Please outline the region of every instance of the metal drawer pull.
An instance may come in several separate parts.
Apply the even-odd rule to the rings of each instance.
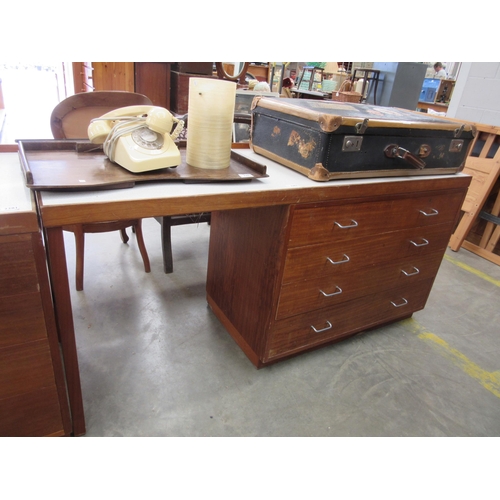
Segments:
[[[402,298],[403,302],[404,303],[398,304],[394,303],[396,302],[391,301],[391,304],[395,307],[401,307],[408,304],[408,301],[404,298]]]
[[[402,270],[402,273],[407,276],[411,276],[419,274],[419,269],[413,266],[414,272],[409,273],[404,270]]]
[[[411,240],[410,241],[414,246],[419,247],[425,246],[429,244],[429,241],[422,237],[423,243],[417,243]]]
[[[335,265],[345,263],[350,261],[350,259],[345,253],[344,255],[344,259],[340,261],[333,261],[331,258],[327,257],[327,260],[333,265]]]
[[[432,216],[437,215],[439,214],[438,210],[434,209],[431,209],[431,213],[428,213],[423,210],[419,210],[419,212],[423,214],[425,216]]]
[[[335,226],[336,224],[339,228],[343,229],[357,227],[358,225],[358,224],[355,220],[351,220],[352,225],[348,225],[344,226],[337,222],[335,222]]]
[[[325,297],[329,297],[341,294],[342,293],[342,289],[340,287],[336,286],[336,290],[338,291],[329,294],[324,292],[325,291],[321,290],[320,291]]]
[[[326,322],[328,326],[322,329],[316,329],[312,324],[311,327],[314,331],[314,332],[319,333],[326,331],[332,328],[332,324],[328,321],[326,321]]]

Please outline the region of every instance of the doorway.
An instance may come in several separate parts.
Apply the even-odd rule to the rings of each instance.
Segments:
[[[53,139],[50,127],[50,117],[52,110],[60,101],[68,96],[68,88],[72,88],[71,64],[65,63],[0,63],[0,103],[3,107],[0,111],[0,144],[13,144],[18,139]]]

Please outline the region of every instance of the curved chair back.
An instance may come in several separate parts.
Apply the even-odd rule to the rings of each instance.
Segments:
[[[63,100],[53,109],[50,120],[51,128],[54,139],[88,139],[88,127],[92,119],[99,117],[108,112],[121,107],[136,105],[144,105],[151,106],[152,102],[149,98],[141,94],[122,91],[95,91],[76,94]],[[126,232],[126,227],[132,227],[136,235],[137,242],[144,264],[145,272],[151,272],[150,264],[142,233],[142,219],[137,219],[101,222],[63,226],[63,230],[72,232],[75,237],[76,256],[75,277],[76,289],[79,291],[83,290],[84,273],[84,233],[94,233],[120,230],[122,239],[125,244],[129,238]]]
[[[123,91],[94,91],[92,92],[86,92],[73,95],[63,100],[53,109],[50,120],[52,134],[55,139],[88,139],[87,130],[91,120],[115,109],[127,106],[138,105],[153,105],[152,101],[146,96],[141,94]]]

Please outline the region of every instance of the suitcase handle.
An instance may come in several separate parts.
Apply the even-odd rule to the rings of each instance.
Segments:
[[[390,158],[400,158],[406,161],[415,168],[419,169],[423,169],[426,165],[425,161],[413,154],[407,150],[401,147],[396,144],[391,144],[386,147],[384,151],[386,156]]]

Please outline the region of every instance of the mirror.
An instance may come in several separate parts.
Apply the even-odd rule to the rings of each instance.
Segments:
[[[250,64],[249,62],[215,62],[216,67],[217,75],[219,79],[224,79],[240,83],[242,86],[245,82],[245,79],[248,68]]]

